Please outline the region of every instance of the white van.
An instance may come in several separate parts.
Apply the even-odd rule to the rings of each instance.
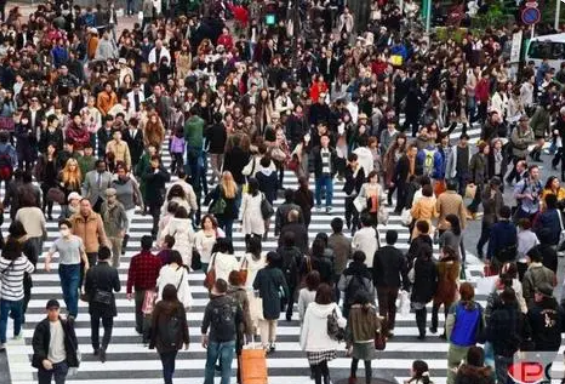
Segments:
[[[537,69],[541,64],[543,59],[548,59],[549,66],[557,71],[559,70],[562,62],[565,61],[565,33],[559,33],[561,34],[545,35],[532,38],[526,50],[526,62],[533,61],[535,65]]]

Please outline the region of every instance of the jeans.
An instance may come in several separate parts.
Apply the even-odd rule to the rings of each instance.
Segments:
[[[227,342],[210,342],[207,349],[207,353],[205,371],[205,377],[204,384],[214,384],[214,376],[217,362],[219,359],[219,364],[221,368],[221,384],[230,384],[232,364],[235,353],[235,341],[231,341]]]
[[[55,384],[64,384],[66,379],[69,368],[66,362],[60,362],[62,363],[53,364],[53,369],[48,371],[43,368],[44,367],[39,368],[38,373],[38,384],[51,384],[53,376],[55,380]]]
[[[200,166],[199,162],[202,154],[202,150],[193,148],[189,145],[187,145],[187,163],[192,185],[196,186],[200,186]]]
[[[172,379],[174,374],[175,368],[175,362],[176,356],[178,351],[174,350],[176,351],[164,352],[159,353],[163,368],[163,376],[165,384],[171,384],[173,383]]]
[[[220,227],[224,230],[226,238],[231,239],[232,239],[233,233],[233,224],[234,220],[232,219],[218,219],[219,228]]]
[[[113,327],[113,316],[103,317],[96,315],[91,314],[90,322],[91,326],[91,341],[93,349],[96,350],[100,349],[99,333],[100,323],[101,318],[104,331],[102,342],[102,349],[106,350],[111,340]]]
[[[19,335],[21,331],[23,314],[22,309],[23,300],[16,301],[12,301],[1,299],[0,302],[0,343],[2,344],[6,343],[7,339],[6,332],[7,334],[7,326],[8,318],[11,312],[14,321],[14,336]]]
[[[377,293],[379,309],[379,315],[386,318],[386,325],[387,329],[391,331],[394,330],[395,325],[396,309],[396,300],[398,296],[399,287],[386,287],[377,287]]]
[[[322,192],[324,189],[326,203],[326,207],[331,207],[332,203],[333,195],[333,178],[329,175],[321,175],[315,179],[315,198],[317,206],[321,206]]]
[[[68,265],[64,264],[60,264],[58,269],[63,294],[63,298],[69,315],[76,317],[78,314],[78,305],[80,281],[80,275],[81,268],[80,264],[74,264]]]
[[[371,360],[366,360],[364,361],[365,367],[365,383],[370,384],[372,381],[372,371]],[[356,378],[356,373],[358,368],[359,360],[360,359],[352,358],[350,378],[351,377]]]
[[[488,241],[489,241],[491,232],[492,224],[487,223],[483,222],[482,225],[480,238],[477,245],[478,256],[479,258],[483,258],[484,252],[484,247]]]
[[[495,372],[497,383],[507,384],[508,380],[508,370],[509,366],[513,363],[513,357],[508,357],[499,355],[495,355]]]

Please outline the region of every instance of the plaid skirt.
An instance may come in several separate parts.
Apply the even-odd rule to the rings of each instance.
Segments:
[[[336,358],[337,356],[337,350],[326,350],[328,351],[308,352],[307,353],[307,357],[310,365],[317,365],[325,361],[330,361]]]

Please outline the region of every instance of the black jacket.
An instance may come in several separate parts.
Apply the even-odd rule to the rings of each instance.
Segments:
[[[307,274],[313,270],[319,271],[321,282],[329,284],[333,284],[333,270],[332,265],[327,258],[321,258],[313,256],[310,256],[303,258],[302,263],[300,267],[300,275],[303,279]]]
[[[489,318],[486,330],[486,339],[492,343],[495,355],[500,355],[508,357],[512,357],[519,348],[523,340],[529,339],[530,335],[528,324],[525,320],[525,316],[521,312],[517,305],[509,305],[501,304],[495,308]]]
[[[427,303],[431,301],[436,292],[438,281],[438,275],[436,266],[432,260],[425,261],[422,259],[417,259],[414,264],[414,272],[415,280],[412,288],[411,301],[415,303]]]
[[[230,171],[235,181],[239,185],[245,184],[245,176],[243,176],[242,171],[249,162],[250,156],[249,152],[244,151],[239,147],[234,147],[232,150],[225,153],[223,171]]]
[[[145,183],[146,187],[146,204],[152,204],[161,206],[164,202],[164,196],[166,189],[166,183],[170,181],[170,174],[166,171],[164,167],[161,167],[157,173],[154,172],[153,168],[148,168],[145,172],[142,177]]]
[[[302,208],[298,205],[292,202],[285,202],[278,207],[275,214],[275,236],[279,235],[283,227],[288,224],[288,215],[290,211],[295,210],[299,212],[299,222],[303,224],[303,215]]]
[[[308,231],[304,224],[297,222],[292,222],[282,227],[279,238],[279,247],[282,247],[284,244],[285,233],[294,233],[295,246],[301,250],[305,255],[308,251]]]
[[[143,135],[143,130],[137,129],[134,138],[131,134],[130,129],[123,129],[123,139],[127,144],[129,148],[130,152],[131,160],[133,164],[137,164],[143,154],[144,150]]]
[[[322,176],[323,172],[321,171],[323,170],[321,154],[321,147],[316,147],[313,149],[314,171],[315,175],[317,178]],[[338,166],[337,165],[338,158],[335,148],[329,147],[330,155],[330,173],[332,177],[337,173]]]
[[[224,296],[212,296],[205,309],[204,316],[201,328],[201,334],[205,335],[210,329],[209,338],[209,342],[228,342],[236,340],[237,334],[237,330],[242,328],[239,326],[243,321],[243,315],[242,308],[232,296],[222,295]],[[232,315],[229,319],[226,315],[228,310]],[[225,319],[221,321],[216,321],[221,317]]]
[[[561,344],[561,334],[563,331],[564,320],[563,311],[554,298],[545,298],[540,302],[536,302],[529,310],[527,316],[529,323],[531,327],[532,337],[536,351],[557,351]],[[548,320],[552,326],[547,326]]]
[[[222,123],[210,125],[205,131],[204,135],[209,146],[208,151],[211,154],[223,154],[224,152],[227,139],[227,135],[225,127]]]
[[[43,360],[47,359],[49,351],[50,337],[50,327],[49,320],[47,317],[37,325],[35,329],[32,341],[33,353],[32,362],[32,366],[36,368],[42,367]],[[74,324],[70,321],[60,319],[64,332],[64,343],[67,357],[66,362],[69,367],[79,367],[79,361],[77,355],[78,342],[74,328]]]
[[[390,287],[397,288],[402,285],[406,289],[408,285],[408,271],[406,258],[395,246],[387,245],[378,249],[373,260],[373,282],[376,287]]]
[[[117,269],[113,267],[107,262],[100,262],[95,266],[88,270],[85,281],[85,293],[89,300],[89,312],[91,315],[105,317],[113,317],[117,316],[117,309],[113,292],[118,292],[121,290],[121,286]],[[110,305],[94,302],[93,298],[97,290],[112,293],[112,301]]]
[[[354,171],[348,166],[345,170],[345,181],[344,185],[343,190],[347,195],[356,195],[360,192],[361,186],[366,182],[366,177],[363,166],[357,171],[357,175],[354,176]]]

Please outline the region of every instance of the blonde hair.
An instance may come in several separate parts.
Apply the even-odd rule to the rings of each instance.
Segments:
[[[237,185],[234,180],[232,175],[230,171],[225,171],[222,175],[221,186],[223,193],[225,197],[230,199],[235,198],[237,191]]]
[[[80,185],[82,180],[81,176],[81,172],[77,160],[73,158],[68,159],[62,172],[62,180],[64,184]],[[76,165],[74,171],[70,169],[70,165]]]

